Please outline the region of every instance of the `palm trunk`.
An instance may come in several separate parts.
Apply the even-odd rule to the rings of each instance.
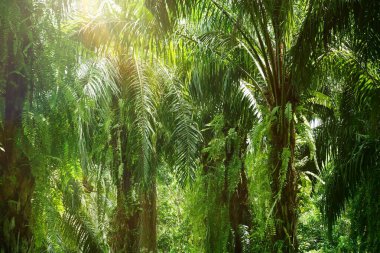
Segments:
[[[279,249],[282,252],[297,252],[298,248],[296,233],[297,227],[297,173],[294,166],[295,134],[295,129],[294,120],[291,118],[290,122],[284,119],[281,123],[278,121],[273,122],[271,129],[271,144],[270,167],[272,169],[271,182],[272,193],[274,202],[275,234],[273,237],[273,252],[278,252]],[[288,163],[282,166],[283,162]],[[288,155],[284,154],[288,151]]]
[[[146,252],[153,253],[157,252],[157,232],[156,225],[157,221],[156,202],[157,195],[156,191],[156,187],[155,176],[154,176],[153,182],[151,182],[148,188],[141,193],[141,205],[140,230],[140,252]]]
[[[132,168],[130,168],[127,153],[125,149],[127,145],[128,137],[125,128],[120,126],[113,132],[112,137],[111,144],[114,150],[114,157],[115,177],[118,178],[116,183],[117,187],[117,205],[111,221],[110,244],[113,252],[124,252],[131,253],[138,252],[139,242],[138,232],[139,222],[139,217],[140,215],[138,203],[133,199],[132,194],[134,187],[133,179],[134,177]],[[119,169],[119,165],[123,167],[123,173],[121,178],[119,179],[117,174]],[[115,100],[115,106],[117,106],[117,102]]]
[[[34,187],[34,179],[31,172],[30,162],[25,154],[17,147],[17,143],[22,137],[22,113],[28,90],[28,74],[27,70],[28,58],[22,53],[29,43],[29,39],[25,31],[22,30],[17,32],[8,30],[7,53],[8,60],[5,68],[6,82],[4,92],[4,108],[3,129],[1,135],[1,142],[3,149],[0,153],[0,209],[2,213],[0,216],[0,240],[1,242],[0,251],[9,252],[23,252],[30,250],[32,242],[32,234],[30,226],[31,210],[31,198]],[[30,11],[28,3],[21,2],[9,8],[20,7],[22,15],[20,18],[30,17]],[[22,41],[15,51],[15,41]],[[31,56],[31,49],[26,52]],[[15,38],[20,34],[22,38]]]
[[[132,191],[131,186],[131,181],[129,173],[124,173],[122,183],[118,186],[117,191],[117,205],[111,222],[110,243],[113,252],[125,252],[130,253],[139,252],[138,248],[139,246],[138,242],[139,242],[138,230],[140,213],[138,209],[137,203],[134,203],[131,196]]]

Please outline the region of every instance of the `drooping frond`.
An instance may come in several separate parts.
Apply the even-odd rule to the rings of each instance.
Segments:
[[[379,144],[379,140],[372,140],[366,136],[357,136],[349,153],[351,157],[347,160],[341,161],[335,165],[336,167],[327,184],[325,209],[327,217],[331,225],[339,216],[344,209],[348,200],[354,196],[359,186],[364,182],[363,180],[370,178],[377,169],[378,167],[379,152],[378,148]]]
[[[64,213],[60,217],[60,221],[61,238],[63,239],[63,243],[67,242],[72,244],[71,246],[82,252],[103,252],[103,248],[101,244],[102,240],[99,236],[100,232],[96,230],[92,220],[86,212],[82,205],[82,191],[80,186],[77,182],[70,179],[67,185],[67,188],[63,190],[63,202],[65,209]]]
[[[98,139],[94,138],[95,133],[99,134],[105,131],[103,136],[107,141],[107,132],[110,130],[106,128],[109,115],[109,109],[113,97],[119,96],[120,91],[117,85],[117,80],[120,78],[114,61],[104,58],[97,60],[90,60],[87,62],[81,64],[78,73],[78,78],[81,85],[78,96],[78,101],[79,105],[77,110],[79,137],[78,145],[81,156],[81,161],[84,171],[88,171],[88,166],[92,165],[92,160],[93,155],[99,155],[101,150],[97,149],[105,146],[105,144],[99,145]],[[98,124],[105,126],[99,128]]]
[[[378,74],[373,71],[374,63],[360,63],[359,59],[348,50],[332,52],[332,58],[339,69],[334,71],[342,73],[342,94],[337,98],[341,106],[336,111],[335,120],[327,120],[324,124],[325,131],[330,140],[327,145],[334,145],[326,149],[331,159],[329,166],[334,168],[327,177],[326,190],[325,211],[330,228],[345,209],[348,203],[362,193],[366,189],[373,189],[373,182],[370,177],[378,177],[377,172],[379,156],[378,143],[379,139],[378,134],[378,119],[380,79]],[[374,247],[377,247],[375,242]]]
[[[94,228],[88,216],[84,213],[77,212],[77,213],[64,213],[61,221],[62,223],[62,232],[64,237],[66,237],[66,240],[72,240],[76,245],[78,250],[82,252],[104,252],[102,247],[99,243],[99,239],[94,231]]]
[[[307,65],[310,60],[315,61],[321,52],[320,49],[321,46],[327,47],[330,42],[335,40],[336,34],[342,39],[348,37],[353,44],[354,50],[360,54],[363,59],[379,59],[379,54],[378,45],[380,41],[379,35],[379,14],[377,10],[379,9],[379,2],[375,0],[351,1],[343,0],[331,1],[320,0],[309,2],[308,11],[299,34],[298,38],[293,51],[294,59],[294,63],[300,67]]]
[[[155,131],[154,125],[156,118],[156,112],[157,94],[155,90],[159,87],[153,70],[145,63],[136,58],[130,58],[126,60],[130,65],[123,64],[118,66],[121,77],[120,83],[121,97],[125,100],[124,105],[121,109],[125,111],[125,115],[122,124],[126,124],[129,130],[128,147],[136,152],[133,157],[131,166],[137,166],[139,174],[146,184],[149,180],[150,171],[155,165],[155,147],[153,143]]]
[[[197,162],[199,154],[199,145],[202,141],[202,136],[194,119],[194,110],[191,106],[186,90],[183,87],[182,90],[175,90],[182,86],[176,87],[174,86],[171,93],[173,93],[168,95],[173,97],[173,101],[171,106],[175,121],[175,128],[171,137],[174,144],[176,157],[175,161],[175,165],[179,180],[183,184],[186,182],[192,182],[195,178],[195,171],[197,166]]]

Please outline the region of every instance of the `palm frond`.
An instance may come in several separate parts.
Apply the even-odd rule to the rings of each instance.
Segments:
[[[175,147],[175,155],[176,153],[175,165],[179,180],[183,184],[186,182],[192,182],[195,178],[195,170],[197,166],[197,159],[199,155],[199,147],[202,140],[202,136],[193,118],[194,110],[186,99],[186,91],[177,91],[173,89],[174,97],[171,107],[175,118],[175,128],[171,137]]]
[[[78,212],[74,213],[67,213],[63,214],[61,222],[62,222],[62,233],[66,240],[72,240],[76,245],[81,252],[104,252],[103,246],[99,243],[100,239],[97,237],[94,226],[86,214],[82,212]]]
[[[119,6],[104,6],[100,13],[92,18],[86,15],[77,14],[77,17],[67,24],[66,28],[69,32],[86,46],[91,49],[95,49],[99,52],[106,52],[112,54],[119,51],[127,51],[137,47],[141,48],[145,47],[158,35],[159,29],[155,23],[152,15],[140,1],[136,1],[133,3],[130,2],[128,8],[122,8]],[[148,48],[142,49],[146,51]]]

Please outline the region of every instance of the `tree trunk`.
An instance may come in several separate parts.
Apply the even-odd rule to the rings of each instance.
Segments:
[[[122,185],[118,185],[117,194],[117,206],[110,225],[112,230],[110,233],[110,245],[113,252],[125,252],[130,253],[139,252],[139,240],[138,232],[140,213],[138,204],[133,201],[132,194],[132,185],[131,179],[129,173],[123,173]],[[127,189],[125,188],[127,185]]]
[[[293,117],[291,119],[289,123],[284,116],[281,118],[285,119],[281,123],[278,121],[273,122],[271,128],[271,153],[269,162],[272,173],[271,176],[271,185],[274,204],[273,212],[275,220],[275,234],[273,237],[273,252],[278,252],[279,249],[282,252],[298,252],[298,247],[296,235],[297,225],[297,178],[298,176],[294,164],[295,136],[295,127]],[[287,163],[282,166],[283,161]],[[280,112],[285,116],[284,111]]]
[[[27,157],[17,145],[22,137],[22,113],[28,90],[29,74],[27,70],[28,61],[31,56],[31,50],[27,50],[28,57],[23,52],[30,42],[26,30],[30,25],[30,21],[28,20],[20,27],[15,26],[21,30],[7,31],[8,40],[6,45],[7,59],[6,65],[4,69],[5,79],[4,99],[3,126],[1,134],[1,142],[3,150],[0,150],[0,209],[2,213],[0,216],[0,251],[9,252],[25,252],[30,250],[32,241],[32,233],[30,228],[31,208],[31,198],[34,187],[34,179],[31,172],[30,162]],[[20,20],[30,17],[30,6],[27,2],[21,1],[21,3],[14,3],[9,8],[19,8],[21,12]],[[19,45],[13,44],[19,40]]]
[[[119,126],[112,134],[111,144],[114,150],[114,167],[116,172],[114,176],[118,179],[116,180],[117,190],[117,205],[111,221],[110,243],[113,252],[124,252],[131,253],[138,252],[139,242],[138,230],[139,226],[139,218],[140,214],[139,210],[139,206],[134,199],[132,195],[135,186],[133,180],[134,177],[132,169],[129,162],[126,150],[128,137],[125,127]],[[118,173],[120,165],[122,168],[122,174],[120,179]],[[114,102],[115,108],[118,108],[116,98]]]
[[[140,230],[140,252],[154,253],[157,252],[157,232],[156,225],[157,221],[156,202],[157,195],[156,191],[156,187],[155,176],[151,176],[154,177],[153,182],[151,182],[147,189],[141,193],[141,205]]]

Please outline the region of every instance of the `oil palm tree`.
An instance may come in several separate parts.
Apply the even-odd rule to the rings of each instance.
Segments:
[[[274,1],[181,1],[177,2],[167,1],[163,4],[147,1],[147,3],[160,17],[169,30],[174,30],[179,34],[202,45],[206,46],[227,60],[240,67],[242,71],[241,78],[254,86],[263,103],[271,115],[268,133],[271,148],[268,167],[271,178],[272,197],[276,231],[273,240],[274,247],[285,251],[297,251],[296,231],[297,227],[297,190],[298,172],[294,166],[295,158],[296,116],[302,100],[307,93],[314,68],[318,65],[318,58],[325,52],[321,46],[327,47],[337,30],[344,30],[347,34],[353,29],[357,45],[361,45],[374,42],[361,37],[360,29],[365,29],[369,35],[374,35],[377,27],[368,22],[378,15],[372,11],[376,5],[375,1],[364,2],[348,1],[331,2],[327,1],[310,1],[307,6],[302,5],[300,1]],[[238,59],[231,57],[232,52],[240,51],[247,56]]]
[[[88,111],[94,104],[100,105],[107,102],[107,94],[114,92],[114,75],[106,63],[90,64],[85,62],[89,53],[71,40],[62,40],[63,32],[60,28],[64,12],[70,1],[46,2],[44,6],[31,1],[1,2],[1,38],[7,46],[1,48],[1,71],[4,77],[1,83],[2,94],[1,143],[3,151],[1,155],[1,207],[5,210],[1,222],[1,250],[8,252],[42,251],[50,248],[57,249],[58,244],[67,250],[100,251],[99,241],[85,208],[76,206],[69,202],[59,199],[58,195],[72,196],[70,192],[64,191],[72,186],[66,182],[74,179],[71,174],[78,166],[78,157],[82,157],[82,167],[86,168],[87,154],[83,148],[83,123],[90,123]],[[79,65],[86,66],[86,71],[76,71]],[[82,57],[78,58],[78,50],[82,50]],[[61,180],[56,179],[57,174],[63,175]],[[47,201],[47,196],[56,196]],[[66,241],[65,248],[60,242]],[[65,212],[59,210],[63,205]]]
[[[272,199],[276,230],[273,240],[274,247],[287,251],[297,250],[296,234],[297,222],[297,187],[298,173],[295,169],[294,164],[295,136],[295,116],[299,102],[300,96],[307,85],[297,78],[292,59],[292,52],[305,12],[298,6],[296,1],[248,1],[230,2],[216,1],[196,2],[192,5],[174,6],[177,14],[184,10],[185,15],[190,16],[179,29],[179,33],[185,33],[186,37],[191,37],[215,51],[225,59],[230,61],[241,69],[240,78],[253,86],[260,101],[271,115],[268,133],[271,149],[268,167],[271,178]],[[230,56],[236,52],[240,52],[241,57],[235,58]],[[190,28],[194,28],[193,31],[185,31]],[[194,10],[187,13],[188,8]]]
[[[58,14],[62,1],[57,6],[57,11],[48,12],[50,6],[35,5],[33,1],[3,1],[1,5],[1,16],[0,27],[2,44],[1,51],[1,105],[2,114],[1,121],[1,174],[0,195],[1,207],[4,212],[1,219],[1,247],[2,251],[21,252],[31,250],[33,246],[32,222],[32,200],[36,183],[52,164],[52,156],[64,158],[60,149],[66,145],[72,147],[71,143],[76,146],[73,136],[62,129],[56,132],[55,139],[50,134],[57,129],[58,121],[62,124],[70,124],[71,117],[65,118],[66,114],[55,114],[59,104],[50,100],[51,109],[41,114],[41,108],[47,100],[57,98],[52,91],[58,83],[71,80],[74,68],[72,64],[64,65],[71,56],[63,57],[61,64],[51,65],[51,55],[58,56],[61,52],[58,48],[69,48],[68,44],[61,43],[59,39],[60,32],[56,24],[61,18]],[[63,71],[67,73],[66,77],[62,76]],[[41,134],[42,129],[47,132]],[[34,15],[38,12],[42,15]],[[56,146],[52,147],[54,141]],[[66,135],[65,139],[61,134]]]
[[[379,230],[377,223],[368,224],[368,216],[378,212],[374,204],[377,200],[378,193],[375,192],[377,175],[376,171],[378,158],[376,144],[378,137],[374,123],[377,117],[372,114],[378,106],[377,99],[379,78],[375,70],[379,60],[379,14],[376,10],[380,7],[377,1],[316,1],[309,6],[308,14],[305,20],[302,39],[297,44],[308,45],[303,48],[307,55],[318,55],[317,44],[322,44],[331,51],[324,59],[333,67],[322,68],[331,77],[327,82],[338,80],[334,88],[323,86],[322,91],[331,96],[330,101],[335,104],[336,108],[328,113],[323,113],[321,130],[318,138],[323,140],[320,146],[320,157],[327,158],[326,197],[324,204],[325,211],[331,234],[331,226],[345,209],[349,199],[353,201],[351,206],[353,210],[350,217],[353,224],[351,238],[359,250],[377,251],[379,246],[374,239]],[[364,204],[368,211],[362,212]],[[368,178],[369,173],[373,175]]]
[[[160,138],[162,131],[158,126],[165,126],[172,127],[173,146],[178,157],[174,163],[176,168],[181,171],[184,177],[191,174],[185,171],[192,171],[194,164],[193,159],[198,151],[196,147],[199,140],[199,132],[191,117],[191,108],[187,106],[187,100],[177,89],[182,90],[180,82],[169,68],[163,64],[155,54],[159,49],[159,43],[155,44],[156,38],[161,30],[156,25],[152,16],[141,1],[130,1],[128,5],[108,6],[108,10],[93,18],[85,17],[77,22],[71,24],[75,31],[75,36],[85,45],[99,54],[109,58],[115,58],[114,65],[117,70],[117,82],[118,92],[111,95],[111,100],[105,107],[109,108],[111,123],[109,131],[111,137],[107,140],[108,144],[104,144],[112,155],[112,162],[105,165],[110,167],[117,190],[117,203],[111,223],[110,242],[112,250],[132,252],[141,251],[157,252],[156,227],[156,169],[162,155],[161,151],[162,141],[171,141]],[[161,108],[167,109],[166,114],[162,113]],[[167,124],[171,119],[174,124]],[[95,157],[95,162],[101,162]],[[92,139],[91,134],[87,138]]]

